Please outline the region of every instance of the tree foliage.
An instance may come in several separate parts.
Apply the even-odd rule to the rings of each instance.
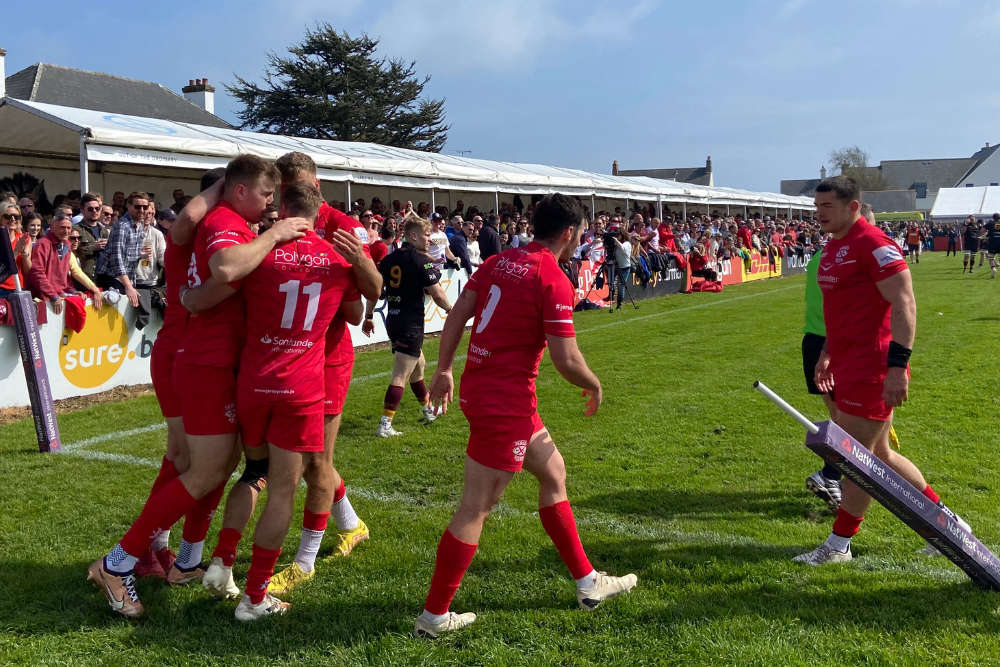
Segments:
[[[885,190],[888,184],[881,174],[881,170],[877,167],[868,167],[869,156],[866,151],[856,145],[831,151],[829,158],[831,164],[840,174],[854,178],[863,191]]]
[[[312,30],[308,30],[302,42],[289,48],[289,57],[282,57],[270,52],[261,85],[237,76],[235,85],[227,85],[227,90],[244,106],[238,113],[242,129],[320,139],[372,142],[392,146],[439,152],[446,142],[448,126],[444,124],[444,99],[428,100],[421,97],[430,77],[417,78],[414,62],[382,58],[375,56],[379,41],[366,35],[355,39],[325,23]]]

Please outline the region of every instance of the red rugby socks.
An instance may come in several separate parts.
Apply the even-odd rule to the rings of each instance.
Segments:
[[[168,529],[182,516],[197,504],[197,500],[187,491],[179,477],[169,481],[156,494],[149,498],[140,514],[122,539],[120,545],[131,556],[140,556],[150,548],[152,539],[159,529]]]
[[[240,531],[232,528],[222,528],[219,534],[217,546],[212,554],[213,558],[218,557],[222,560],[224,566],[228,567],[232,567],[234,563],[238,546],[242,535]]]
[[[580,579],[592,573],[594,570],[581,544],[572,510],[569,501],[565,500],[539,509],[539,517],[546,532],[549,536],[574,579]]]
[[[922,492],[931,502],[936,504],[940,502],[939,494],[936,493],[929,484],[928,484]]]
[[[451,602],[460,585],[465,572],[471,563],[478,545],[461,542],[447,529],[442,536],[438,546],[435,568],[430,587],[424,606],[425,610],[431,614],[440,615],[447,613]]]
[[[265,549],[255,544],[252,548],[252,555],[251,564],[247,576],[245,592],[253,604],[259,604],[264,598],[277,561],[282,549]]]

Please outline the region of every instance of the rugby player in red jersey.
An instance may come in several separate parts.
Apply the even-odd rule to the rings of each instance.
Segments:
[[[183,336],[189,313],[180,302],[179,291],[187,282],[187,275],[192,249],[191,244],[178,245],[169,234],[163,260],[166,285],[166,305],[163,316],[163,322],[153,346],[150,361],[150,371],[155,393],[167,426],[167,448],[158,474],[151,488],[150,497],[188,468],[188,454],[181,415],[181,398],[173,383],[173,369],[177,350]],[[154,576],[165,579],[177,556],[169,549],[169,528],[157,532],[148,551],[140,558],[135,567],[136,576]],[[190,217],[197,210],[198,223],[206,210],[217,202],[221,194],[224,169],[208,171],[202,178],[202,191],[182,214]],[[199,523],[204,520],[198,515],[190,518],[184,526],[189,538],[200,530]],[[206,289],[215,290],[214,279],[210,278]]]
[[[354,356],[353,342],[347,325],[360,323],[346,317],[347,313],[342,311],[336,314],[327,332],[325,347],[324,447],[322,454],[308,457],[303,475],[307,483],[307,489],[299,548],[292,565],[275,575],[271,583],[271,590],[279,595],[315,575],[314,564],[328,521],[331,515],[337,528],[337,543],[333,553],[340,557],[347,557],[356,545],[369,537],[369,529],[357,515],[347,497],[345,482],[333,464],[335,444],[353,370]],[[367,231],[358,220],[339,211],[321,201],[315,224],[315,233],[332,244],[350,264],[360,292],[368,300],[373,302],[380,298],[382,279],[371,257]],[[276,165],[281,174],[282,189],[296,183],[310,185],[320,190],[316,164],[307,154],[292,152],[278,158]]]
[[[823,296],[823,307],[827,338],[815,370],[815,383],[821,392],[833,392],[836,423],[935,503],[952,514],[913,463],[889,446],[889,432],[894,408],[899,406],[908,398],[909,380],[908,362],[915,337],[916,307],[909,268],[897,244],[860,215],[860,193],[857,183],[849,177],[839,176],[822,181],[816,188],[815,203],[822,231],[833,235],[823,250],[817,277]],[[795,557],[794,561],[811,565],[851,561],[851,538],[857,533],[872,498],[846,478],[842,482],[842,500],[829,538],[814,550]]]
[[[284,612],[289,605],[268,593],[268,586],[291,520],[297,486],[310,459],[315,457],[324,462],[324,347],[326,332],[343,303],[351,308],[348,318],[360,322],[362,307],[352,266],[330,244],[311,231],[302,238],[277,246],[244,281],[247,339],[241,356],[238,383],[237,413],[245,445],[252,448],[267,446],[269,462],[267,502],[255,529],[252,558],[244,594],[234,614],[238,620],[249,621]],[[312,185],[294,183],[282,189],[281,214],[314,219],[321,201],[319,190]],[[327,507],[323,519],[330,515]]]
[[[139,617],[144,610],[135,589],[133,568],[138,559],[149,547],[156,532],[170,527],[189,511],[203,518],[201,530],[207,532],[208,520],[217,505],[234,461],[236,434],[235,395],[235,367],[242,344],[244,321],[242,299],[229,297],[210,310],[188,320],[182,344],[177,350],[174,382],[181,392],[183,425],[190,456],[189,469],[167,483],[151,497],[120,543],[106,556],[92,563],[87,577],[104,592],[113,611],[129,617]],[[259,264],[276,243],[301,236],[297,223],[278,225],[255,239],[249,229],[249,222],[259,220],[262,211],[272,202],[277,175],[273,165],[253,155],[243,155],[231,161],[226,169],[222,201],[214,207],[197,227],[188,278],[190,288],[202,284],[211,274],[226,282],[238,280]],[[204,533],[197,539],[185,540],[166,578],[171,584],[184,584],[202,577],[204,569],[200,562]]]
[[[415,621],[414,636],[431,638],[473,623],[476,614],[449,612],[450,604],[475,553],[484,522],[514,474],[524,467],[539,480],[539,518],[577,584],[577,603],[585,610],[594,609],[604,600],[632,590],[637,580],[633,573],[619,578],[595,571],[582,548],[566,492],[564,460],[536,412],[535,378],[546,343],[554,366],[567,381],[581,388],[587,400],[586,417],[597,412],[602,399],[601,383],[587,365],[577,345],[572,320],[574,289],[558,265],[557,258],[567,262],[584,224],[583,208],[573,199],[557,193],[546,197],[538,203],[532,219],[535,234],[533,243],[492,256],[473,274],[447,319],[442,334],[438,367],[430,385],[432,403],[444,409],[453,396],[452,364],[467,321],[475,316],[461,388],[460,404],[470,424],[463,493],[459,507],[439,543],[434,573],[422,613]]]

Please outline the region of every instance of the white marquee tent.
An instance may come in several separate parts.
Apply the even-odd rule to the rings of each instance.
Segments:
[[[992,216],[993,213],[1000,212],[1000,186],[941,188],[938,193],[930,214],[931,218],[935,220],[948,221],[960,220],[972,215],[977,217],[984,216]]]
[[[435,191],[489,192],[499,202],[499,194],[544,194],[557,191],[582,197],[710,206],[731,206],[794,214],[814,209],[811,198],[716,187],[707,187],[643,177],[622,177],[542,165],[492,161],[389,147],[376,144],[309,139],[225,129],[3,98],[0,104],[0,151],[11,155],[79,159],[80,189],[88,190],[88,178],[95,163],[141,166],[145,169],[202,170],[220,166],[241,153],[251,153],[272,159],[294,149],[308,154],[316,161],[321,181],[345,183],[346,200],[350,200],[351,185],[430,190],[432,203]]]

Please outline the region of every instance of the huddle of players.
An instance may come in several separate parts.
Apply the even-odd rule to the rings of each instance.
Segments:
[[[142,511],[118,544],[89,567],[88,579],[103,591],[113,611],[134,618],[145,612],[136,590],[136,572],[143,567],[175,586],[199,580],[219,598],[240,595],[231,573],[236,549],[262,487],[268,486],[268,499],[254,532],[251,563],[235,617],[246,622],[285,612],[290,605],[274,596],[315,575],[315,561],[331,512],[338,524],[338,554],[345,555],[370,533],[348,502],[344,484],[332,463],[334,444],[353,365],[353,348],[346,324],[362,322],[361,294],[373,305],[382,291],[382,277],[370,259],[363,227],[321,201],[314,162],[302,153],[290,153],[272,164],[249,154],[232,160],[220,182],[206,189],[185,208],[171,234],[166,253],[168,309],[151,358],[154,384],[168,428],[167,453]],[[567,258],[584,219],[576,201],[555,194],[540,202],[535,243],[491,258],[469,282],[444,327],[439,366],[430,390],[412,385],[425,410],[430,399],[444,412],[452,396],[451,366],[467,320],[475,317],[462,401],[471,429],[462,502],[442,540],[424,612],[416,620],[414,635],[432,638],[473,622],[475,614],[454,614],[447,610],[473,555],[484,521],[514,473],[525,467],[540,480],[539,517],[577,583],[578,603],[587,611],[635,586],[636,576],[613,577],[593,569],[583,551],[566,495],[564,463],[535,410],[534,378],[547,343],[558,372],[589,395],[587,415],[595,413],[601,401],[600,383],[582,359],[572,327],[573,290],[556,262]],[[451,309],[421,253],[431,232],[425,220],[408,220],[404,232],[410,244],[382,261],[390,312],[387,323],[397,357],[408,356],[407,368],[421,360],[423,293],[428,290],[442,308]],[[219,541],[208,568],[200,561],[210,519],[241,456],[236,434],[241,435],[246,469],[228,497]],[[271,579],[291,520],[296,488],[304,477],[307,491],[299,549],[291,566]],[[280,182],[281,221],[256,238],[248,228],[272,202]],[[185,517],[183,540],[176,558],[166,545],[166,534],[181,517]],[[419,289],[419,321],[399,315],[414,312]]]
[[[1000,262],[1000,213],[994,213],[991,219],[982,225],[976,222],[974,217],[970,216],[963,225],[962,232],[964,252],[963,261],[963,274],[967,269],[971,275],[973,271],[977,252],[980,256],[979,267],[983,266],[985,257],[988,253],[991,272],[991,279],[995,279]]]
[[[288,606],[267,591],[289,525],[298,481],[304,477],[308,487],[299,549],[292,566],[274,578],[284,590],[314,575],[314,563],[331,512],[338,526],[338,553],[345,555],[369,533],[348,502],[344,484],[332,464],[333,449],[353,366],[353,348],[346,323],[360,324],[363,312],[360,296],[377,300],[382,281],[367,252],[366,233],[355,220],[322,203],[313,160],[300,153],[290,153],[273,164],[248,154],[230,161],[223,178],[186,206],[169,238],[165,259],[168,290],[164,325],[154,347],[150,370],[168,429],[168,451],[142,512],[116,547],[89,567],[89,579],[104,591],[112,610],[132,618],[144,613],[135,586],[135,571],[162,575],[170,584],[181,585],[199,580],[220,598],[239,595],[231,573],[236,550],[261,488],[268,486],[268,500],[255,529],[250,570],[235,617],[245,621],[284,611]],[[201,563],[202,550],[212,514],[240,457],[236,436],[240,434],[248,465],[230,494],[218,543],[208,568]],[[282,221],[256,238],[249,227],[272,202],[280,182]],[[165,534],[181,516],[186,516],[182,544],[175,559],[167,546]]]

